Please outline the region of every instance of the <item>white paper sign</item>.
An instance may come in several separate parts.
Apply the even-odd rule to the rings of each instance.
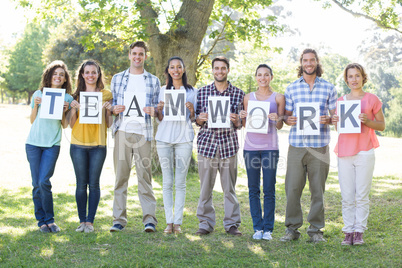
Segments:
[[[41,107],[40,118],[49,119],[62,120],[65,95],[65,89],[53,88],[43,88]]]
[[[80,92],[80,107],[79,120],[80,124],[102,124],[102,93],[100,92]]]
[[[270,103],[268,102],[254,101],[248,101],[246,125],[246,132],[266,134],[268,133],[269,121],[268,115],[270,110]]]
[[[337,108],[337,112],[339,116],[339,121],[337,124],[338,133],[361,133],[361,122],[358,117],[361,112],[361,100],[349,100],[347,101],[338,101]]]
[[[208,99],[208,128],[230,128],[230,97],[220,96],[209,96]]]
[[[145,113],[143,109],[146,105],[146,93],[144,92],[126,92],[128,91],[124,92],[124,100],[125,110],[123,114],[124,115],[123,120],[124,121],[131,121],[143,124],[145,124]]]
[[[313,103],[298,103],[296,107],[297,107],[297,121],[296,128],[297,128],[296,135],[320,135],[320,105],[317,101]]]
[[[186,101],[186,90],[165,90],[164,99],[164,116],[163,120],[168,121],[185,121],[186,119],[186,109],[185,105]]]

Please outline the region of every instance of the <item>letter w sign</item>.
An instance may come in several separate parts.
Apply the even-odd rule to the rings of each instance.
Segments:
[[[208,99],[208,128],[230,128],[230,97],[216,96],[209,96]]]

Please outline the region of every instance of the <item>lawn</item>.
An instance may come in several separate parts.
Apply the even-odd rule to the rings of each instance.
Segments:
[[[35,222],[31,190],[31,179],[24,146],[30,127],[29,118],[30,110],[29,106],[1,104],[0,109],[0,125],[4,126],[0,134],[0,267],[186,267],[402,267],[401,224],[402,206],[402,139],[379,137],[381,146],[376,151],[376,164],[371,195],[371,210],[364,245],[348,247],[339,245],[343,239],[342,231],[341,198],[337,176],[335,158],[331,155],[331,172],[327,182],[325,195],[326,217],[325,237],[328,242],[321,244],[310,244],[306,233],[307,223],[301,228],[302,236],[298,241],[283,243],[278,240],[284,234],[285,206],[284,177],[288,142],[286,129],[279,132],[280,150],[281,154],[276,187],[276,221],[272,241],[254,241],[251,237],[253,233],[248,201],[247,179],[244,170],[240,167],[236,190],[241,205],[242,223],[239,229],[245,234],[241,237],[233,237],[226,234],[223,228],[223,196],[218,179],[214,194],[214,203],[217,214],[217,230],[205,237],[194,236],[198,226],[196,211],[199,194],[198,174],[189,174],[187,181],[187,192],[182,235],[164,235],[165,221],[162,196],[162,177],[155,176],[153,185],[157,200],[158,233],[143,233],[142,214],[137,194],[136,175],[129,180],[128,209],[128,225],[122,233],[111,233],[114,177],[112,155],[113,141],[109,135],[108,152],[101,178],[102,197],[95,222],[95,232],[88,234],[75,232],[78,222],[75,200],[75,177],[69,153],[69,137],[71,129],[64,130],[60,154],[52,180],[55,209],[55,220],[62,230],[59,234],[43,234],[39,232]],[[309,207],[310,196],[307,184],[302,201],[306,220]],[[245,133],[239,132],[240,141]],[[332,139],[331,149],[337,139]],[[336,133],[331,133],[332,137],[336,137]],[[240,158],[239,165],[243,166]]]
[[[401,203],[402,191],[400,178],[391,176],[374,178],[371,194],[371,209],[368,226],[369,230],[365,234],[365,244],[361,246],[340,246],[343,239],[340,194],[336,172],[331,172],[327,182],[325,197],[326,203],[326,224],[324,236],[328,242],[319,244],[308,243],[307,222],[301,227],[302,237],[297,241],[286,243],[278,241],[285,231],[284,220],[286,200],[283,177],[278,177],[276,201],[276,221],[272,241],[254,241],[251,237],[253,232],[248,202],[248,192],[246,186],[238,184],[237,193],[241,204],[242,222],[240,229],[243,233],[243,237],[233,237],[226,234],[222,226],[223,214],[223,194],[219,191],[214,191],[214,203],[217,214],[217,226],[213,233],[204,237],[195,236],[194,232],[198,229],[196,210],[199,193],[199,183],[197,174],[189,174],[187,181],[187,193],[183,229],[184,233],[180,235],[166,235],[162,232],[165,227],[161,184],[161,177],[156,177],[157,216],[159,220],[158,232],[150,234],[143,232],[142,215],[137,196],[137,185],[129,186],[128,217],[129,223],[125,230],[119,233],[110,233],[113,190],[111,185],[102,187],[102,197],[95,224],[96,232],[87,234],[74,232],[77,225],[76,207],[74,195],[66,193],[74,190],[75,184],[69,185],[71,191],[54,194],[56,220],[62,231],[57,234],[41,234],[35,224],[30,187],[0,190],[0,265],[4,267],[129,267],[401,267]],[[309,207],[309,193],[307,185],[303,195],[303,208],[306,220]]]

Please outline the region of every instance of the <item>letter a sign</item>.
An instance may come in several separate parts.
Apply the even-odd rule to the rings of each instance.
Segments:
[[[124,121],[133,121],[138,123],[145,124],[145,113],[143,109],[146,105],[146,93],[144,92],[126,92],[128,91],[124,92],[124,103],[125,107],[124,116]]]
[[[361,112],[361,100],[349,100],[347,101],[338,101],[337,110],[339,117],[339,121],[337,125],[338,133],[361,133],[361,122],[358,117]]]
[[[51,88],[43,88],[41,108],[40,114],[40,118],[49,119],[62,120],[63,110],[65,95],[65,89]]]
[[[249,132],[256,133],[267,134],[268,132],[269,121],[268,116],[270,109],[270,103],[268,102],[254,101],[250,101],[248,102],[247,113],[248,113],[246,123],[246,131]]]
[[[209,96],[208,99],[208,128],[230,128],[230,97],[220,96]]]
[[[186,99],[186,90],[166,90],[165,93],[165,97],[164,116],[163,120],[168,121],[185,121],[186,119],[186,109],[185,105]]]
[[[79,120],[80,124],[101,124],[102,122],[102,93],[100,92],[80,92],[80,109]]]
[[[320,106],[318,102],[314,103],[297,103],[297,112],[296,114],[297,118],[297,122],[296,126],[297,128],[296,135],[320,135]]]

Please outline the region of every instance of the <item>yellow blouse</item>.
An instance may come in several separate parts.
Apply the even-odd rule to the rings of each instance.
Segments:
[[[72,130],[71,139],[71,144],[81,145],[88,146],[97,146],[99,145],[106,146],[107,128],[105,118],[105,108],[103,108],[102,115],[102,124],[79,124],[79,111],[77,111],[77,120],[74,125]],[[112,93],[108,90],[101,90],[102,96],[102,105],[113,98]]]

